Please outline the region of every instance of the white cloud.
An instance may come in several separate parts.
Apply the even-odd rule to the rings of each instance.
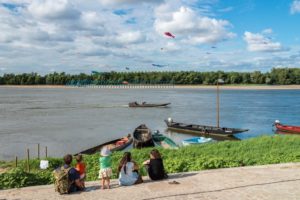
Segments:
[[[298,0],[294,0],[292,4],[291,3],[290,12],[292,14],[300,13],[300,1]]]
[[[159,3],[163,2],[165,0],[100,0],[98,1],[104,5],[112,5],[127,4],[133,4],[148,3],[148,4]]]
[[[80,12],[73,7],[71,3],[67,0],[36,0],[31,3],[28,7],[29,12],[35,17],[39,18],[50,19],[68,19],[72,20],[77,18],[80,16]]]
[[[273,52],[284,51],[288,49],[282,47],[281,43],[272,41],[272,38],[268,37],[265,33],[253,33],[246,31],[244,34],[244,40],[247,42],[248,46],[248,50],[254,52]],[[271,29],[267,29],[267,32],[271,33]]]
[[[273,32],[273,30],[269,28],[264,30],[261,32],[264,34],[272,34]]]
[[[141,33],[142,32],[137,31],[135,32],[128,32],[122,33],[116,37],[116,40],[121,43],[124,44],[132,44],[142,42],[146,39],[145,38]]]
[[[180,9],[174,12],[167,12],[170,7],[163,5],[156,10],[157,18],[154,25],[156,30],[159,34],[163,35],[164,32],[171,32],[173,33],[184,41],[188,43],[195,44],[204,44],[215,43],[232,38],[236,35],[232,32],[226,31],[230,24],[227,20],[219,20],[212,18],[206,17],[199,15],[191,9],[187,7],[180,7]],[[164,14],[160,14],[163,10]]]

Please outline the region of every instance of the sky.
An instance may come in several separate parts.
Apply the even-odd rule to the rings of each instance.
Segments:
[[[66,72],[71,74],[111,71],[216,71],[269,71],[273,68],[284,67],[300,67],[300,0],[9,0],[0,0],[0,74],[11,73],[27,73],[36,72],[42,74],[57,72]],[[167,36],[165,32],[169,32],[176,37]]]

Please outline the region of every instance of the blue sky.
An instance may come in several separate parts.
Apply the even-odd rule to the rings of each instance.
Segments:
[[[98,71],[177,71],[181,70],[212,71],[218,70],[229,71],[252,71],[256,70],[265,71],[278,67],[300,67],[300,0],[135,0],[96,0],[92,1],[76,0],[0,0],[0,74],[11,73],[37,72],[43,74],[54,72],[81,73],[89,73],[93,70]],[[176,38],[167,37],[164,32],[171,32]],[[152,64],[164,66],[159,69]]]

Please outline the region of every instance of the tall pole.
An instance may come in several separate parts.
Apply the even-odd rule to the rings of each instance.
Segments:
[[[219,81],[217,81],[217,126],[219,129]]]

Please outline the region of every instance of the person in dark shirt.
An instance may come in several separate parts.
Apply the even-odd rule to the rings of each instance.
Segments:
[[[69,193],[75,192],[78,191],[83,190],[84,186],[83,186],[81,181],[80,180],[80,175],[78,171],[74,168],[69,165],[72,163],[72,155],[68,154],[64,156],[64,168],[66,169],[71,167],[71,168],[68,173],[68,177],[71,184],[69,191]]]
[[[148,174],[151,180],[160,180],[168,177],[166,173],[165,172],[164,168],[163,161],[159,152],[157,149],[153,149],[150,153],[150,159],[143,162],[148,172]]]

